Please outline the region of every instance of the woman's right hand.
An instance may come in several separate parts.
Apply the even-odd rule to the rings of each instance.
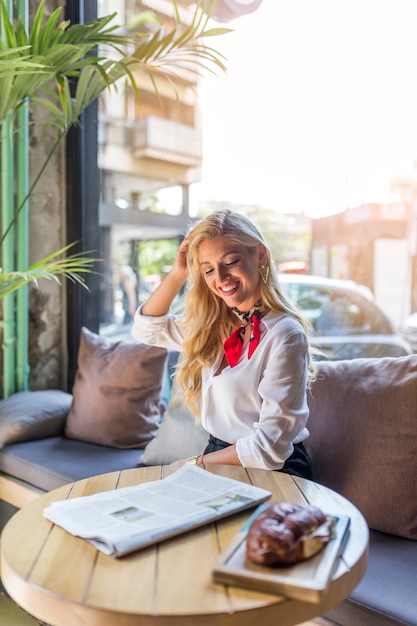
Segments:
[[[189,246],[189,241],[186,237],[180,245],[171,271],[174,274],[181,280],[184,282],[187,278],[188,274],[187,259],[188,250]]]
[[[143,315],[156,316],[160,316],[168,313],[170,307],[174,299],[187,279],[188,274],[187,263],[187,255],[189,243],[186,238],[180,245],[176,258],[170,271],[158,286],[151,294],[147,301],[143,305],[141,310]]]

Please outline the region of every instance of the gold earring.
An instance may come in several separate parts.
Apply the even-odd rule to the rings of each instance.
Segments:
[[[262,266],[259,267],[259,273],[264,283],[266,284],[268,280],[270,268],[267,266],[262,265]]]

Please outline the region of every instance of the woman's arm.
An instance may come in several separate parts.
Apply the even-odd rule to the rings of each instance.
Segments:
[[[229,446],[217,451],[202,455],[198,456],[196,464],[199,465],[217,464],[232,465],[237,465],[241,466],[241,463],[237,455],[235,445],[231,445]],[[182,465],[186,463],[188,459],[182,459],[172,463],[172,465]]]
[[[180,290],[187,278],[188,273],[186,260],[188,248],[188,240],[185,239],[180,246],[172,268],[156,289],[152,293],[149,298],[144,304],[141,309],[142,315],[153,316],[159,316],[167,314],[174,299]]]
[[[206,465],[207,464],[218,464],[237,465],[241,466],[241,463],[238,457],[236,450],[236,445],[233,444],[227,447],[217,451],[209,453],[205,455],[201,455],[198,460],[198,463]]]

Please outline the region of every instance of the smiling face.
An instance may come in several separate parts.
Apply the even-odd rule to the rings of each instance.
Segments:
[[[198,251],[198,258],[202,274],[207,285],[212,292],[223,300],[228,307],[236,307],[243,311],[249,311],[261,296],[261,280],[258,268],[266,262],[266,254],[264,246],[260,244],[252,251],[248,250],[245,246],[237,244],[223,237],[217,237],[211,240],[204,240],[200,245]]]

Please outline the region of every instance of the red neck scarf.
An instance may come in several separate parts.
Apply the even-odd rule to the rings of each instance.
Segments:
[[[261,301],[258,301],[250,311],[242,312],[235,307],[231,309],[242,321],[241,326],[230,335],[224,343],[224,352],[228,363],[230,367],[234,367],[239,362],[243,348],[245,331],[248,324],[252,323],[251,333],[248,351],[248,359],[250,359],[259,343],[260,339],[260,321],[266,311]]]

